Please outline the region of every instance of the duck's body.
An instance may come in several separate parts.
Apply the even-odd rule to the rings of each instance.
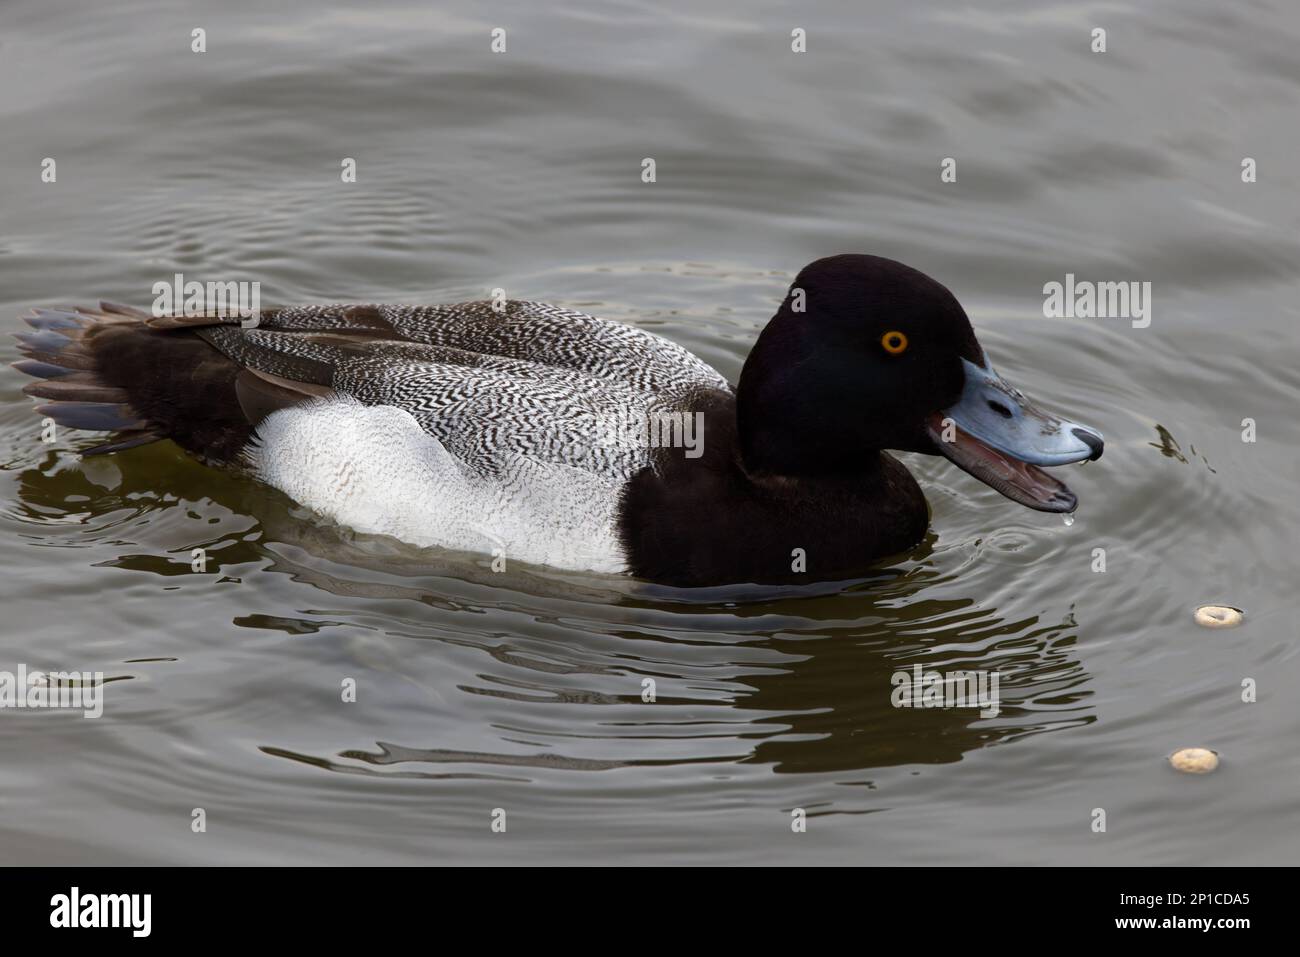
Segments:
[[[429,306],[339,305],[263,311],[255,328],[215,318],[161,317],[104,303],[99,309],[38,310],[27,320],[39,330],[23,337],[23,371],[45,378],[27,391],[52,400],[40,410],[64,425],[119,432],[99,453],[167,437],[209,463],[249,468],[258,478],[341,524],[419,544],[493,553],[519,561],[643,577],[676,585],[845,578],[920,541],[929,519],[925,500],[912,476],[883,448],[914,448],[928,440],[917,422],[869,423],[842,414],[861,382],[838,382],[857,341],[836,348],[833,309],[821,319],[799,314],[789,298],[751,354],[738,390],[688,350],[652,333],[547,304],[517,301]],[[902,389],[936,393],[925,414],[943,409],[963,390],[955,356],[982,361],[975,338],[943,334],[954,356],[943,382],[922,365],[900,381]],[[913,281],[920,273],[873,257],[836,257],[885,267],[886,279]],[[936,282],[921,300],[951,308]],[[904,371],[891,357],[883,370]],[[807,369],[815,354],[826,368]]]

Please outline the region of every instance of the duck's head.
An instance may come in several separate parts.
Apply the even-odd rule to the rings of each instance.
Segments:
[[[800,272],[780,308],[759,337],[745,365],[737,392],[738,423],[744,464],[752,473],[791,476],[847,476],[879,465],[879,451],[888,449],[941,455],[1011,499],[1035,510],[1073,512],[1078,500],[1068,488],[1040,468],[1099,458],[1104,442],[1098,431],[1038,409],[994,371],[956,298],[944,286],[920,272],[895,261],[867,255],[841,255],[815,261]]]

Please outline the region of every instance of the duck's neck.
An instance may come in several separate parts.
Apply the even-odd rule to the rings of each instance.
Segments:
[[[738,450],[745,471],[754,476],[778,476],[813,479],[840,479],[877,472],[881,466],[883,450],[864,441],[837,422],[838,409],[833,406],[818,408],[818,397],[784,392],[757,370],[752,353],[742,372],[736,395],[736,430]]]
[[[739,424],[740,458],[746,472],[756,480],[779,478],[788,480],[825,481],[854,480],[878,473],[884,460],[882,450],[856,446],[846,442],[843,436],[810,428],[798,432],[772,433],[767,427],[757,434],[747,433],[744,424]]]

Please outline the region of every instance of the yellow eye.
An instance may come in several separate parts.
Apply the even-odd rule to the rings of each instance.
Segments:
[[[888,331],[882,336],[880,342],[885,351],[892,355],[896,355],[900,354],[906,350],[908,346],[908,340],[906,336],[902,331]]]

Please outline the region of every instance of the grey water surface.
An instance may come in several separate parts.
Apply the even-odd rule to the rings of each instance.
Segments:
[[[1104,458],[1063,472],[1082,501],[1074,523],[1022,509],[940,460],[907,456],[933,507],[931,534],[910,556],[867,579],[820,589],[671,591],[622,578],[516,566],[494,574],[488,557],[425,551],[329,525],[267,487],[201,466],[167,443],[81,461],[87,438],[66,432],[47,445],[18,372],[0,370],[0,667],[104,671],[104,715],[0,709],[0,863],[540,863],[1295,864],[1300,850],[1300,646],[1297,633],[1300,413],[1300,11],[1288,2],[911,3],[775,2],[356,3],[9,0],[0,7],[0,313],[11,332],[29,306],[109,299],[149,307],[152,283],[172,277],[260,280],[263,302],[448,301],[490,294],[554,301],[653,330],[688,346],[734,381],[749,347],[802,264],[827,253],[866,252],[898,258],[940,279],[961,299],[997,368],[1036,400],[1106,433]],[[1000,672],[1002,713],[892,707],[890,675],[919,663],[928,669]],[[1151,321],[1043,317],[1044,283],[1079,280],[1151,282]],[[1185,745],[1218,750],[1222,766],[1203,778],[1172,771],[1166,756]],[[1246,624],[1232,631],[1197,628],[1191,611],[1206,600],[1244,607]],[[341,183],[342,158],[357,160],[358,182]],[[207,572],[190,571],[193,548],[208,550]],[[1092,52],[1093,28],[1107,29],[1107,52]],[[208,52],[191,52],[191,30],[202,27]]]

